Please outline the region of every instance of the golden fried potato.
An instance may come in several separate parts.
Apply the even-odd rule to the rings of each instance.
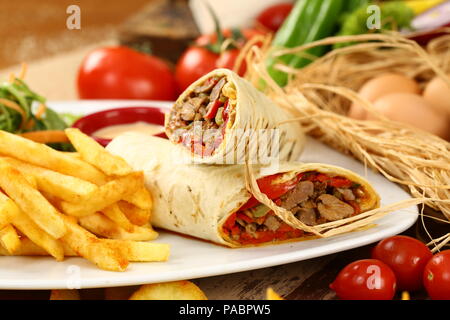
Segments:
[[[16,231],[12,225],[8,224],[8,225],[1,229],[0,232],[0,243],[4,249],[5,248],[10,254],[14,254],[17,251],[20,246],[20,239]]]
[[[4,131],[0,131],[0,154],[14,158],[39,166],[68,175],[74,176],[87,181],[100,185],[106,182],[106,176],[100,171],[89,164],[80,160],[75,157],[66,154],[53,149],[44,144],[37,143],[22,137]]]
[[[93,139],[83,133],[79,129],[73,128],[65,129],[65,132],[71,142],[80,155],[83,160],[89,163],[109,176],[121,176],[130,174],[133,171],[126,161],[120,157],[112,154],[99,144]]]
[[[3,207],[3,211],[6,215],[8,220],[23,234],[51,255],[58,261],[64,260],[64,251],[61,243],[41,229],[24,213],[20,209],[14,202],[2,193],[0,193],[0,206]],[[22,245],[13,253],[18,254],[22,249]]]
[[[17,249],[13,254],[8,252],[7,250],[2,247],[0,247],[0,255],[3,256],[48,256],[50,255],[47,251],[40,247],[29,239],[23,236],[20,239],[20,245]]]
[[[83,197],[87,197],[93,194],[98,189],[96,185],[87,181],[71,176],[66,175],[47,169],[26,163],[22,161],[10,158],[4,158],[2,159],[21,172],[28,179],[35,178],[36,188],[42,192],[59,198],[68,202],[76,203],[82,200]]]
[[[121,201],[117,203],[119,207],[128,219],[129,221],[135,225],[142,226],[147,224],[150,222],[151,214],[151,209],[142,209],[128,202],[124,201]]]
[[[94,214],[89,216],[79,218],[78,220],[80,225],[84,228],[88,230],[98,236],[107,238],[112,239],[127,240],[138,241],[147,241],[156,239],[158,237],[158,233],[152,229],[151,225],[145,226],[133,226],[132,232],[128,232],[116,224],[104,215],[99,213]]]
[[[67,233],[60,240],[81,256],[97,265],[101,269],[112,271],[124,271],[128,265],[128,261],[120,251],[113,248],[103,241],[80,226],[69,217],[63,216],[67,229]]]
[[[167,261],[169,257],[170,253],[170,245],[161,243],[146,242],[142,242],[126,240],[116,240],[105,239],[101,240],[109,244],[112,248],[116,248],[117,250],[121,251],[124,256],[131,262],[158,262]]]
[[[114,203],[114,204],[100,211],[104,214],[104,215],[114,222],[119,226],[128,232],[132,232],[134,228],[133,224],[130,221],[124,213],[120,208],[117,203]]]
[[[65,234],[66,230],[64,223],[56,209],[46,200],[39,191],[32,187],[20,172],[12,167],[7,163],[0,159],[0,168],[1,172],[0,177],[0,186],[10,198],[14,200],[22,211],[26,213],[37,225],[54,238],[60,238]]]
[[[141,185],[142,177],[142,172],[136,172],[126,176],[120,177],[105,184],[99,187],[97,191],[93,195],[83,199],[81,202],[74,204],[75,203],[62,202],[61,207],[64,213],[74,216],[79,217],[87,216],[99,211],[101,211],[106,208],[121,200],[124,196],[132,194],[138,190]]]
[[[137,192],[130,194],[127,195],[122,199],[132,204],[141,209],[146,210],[151,210],[152,208],[152,198],[148,190],[145,188],[144,183],[144,179],[142,176],[142,186]]]
[[[144,285],[139,288],[136,292],[134,292],[130,298],[130,300],[207,300],[206,296],[200,288],[193,283],[189,281],[175,281],[177,282],[172,282],[153,284]]]

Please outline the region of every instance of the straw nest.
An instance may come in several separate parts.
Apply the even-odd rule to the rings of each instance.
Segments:
[[[444,35],[430,42],[425,49],[415,42],[395,33],[389,34],[371,34],[355,36],[331,37],[300,47],[289,49],[279,49],[270,47],[270,38],[256,38],[247,44],[246,51],[237,62],[236,68],[245,59],[247,66],[246,78],[272,98],[281,107],[292,112],[293,118],[289,121],[300,121],[308,133],[332,147],[355,157],[369,167],[383,174],[386,178],[407,188],[415,199],[375,210],[359,218],[361,222],[351,221],[331,226],[321,226],[307,231],[324,236],[347,231],[369,224],[376,218],[391,211],[416,204],[424,203],[440,211],[450,220],[450,143],[436,136],[409,126],[388,120],[375,111],[372,104],[358,95],[357,91],[367,80],[386,72],[394,72],[414,78],[422,87],[434,76],[439,75],[450,85],[450,80],[447,75],[450,71],[450,35]],[[293,69],[280,63],[275,67],[288,73],[290,78],[288,84],[281,89],[270,77],[267,72],[265,62],[269,54],[276,57],[288,54],[299,54],[310,47],[353,41],[355,45],[334,50],[302,69]],[[252,192],[257,194],[260,201],[274,207],[280,217],[301,229],[307,229],[302,225],[293,221],[291,216],[278,208],[269,200],[260,193],[251,173],[246,173],[250,180],[248,187]],[[356,102],[377,116],[378,121],[365,121],[350,119],[346,115],[352,102]]]

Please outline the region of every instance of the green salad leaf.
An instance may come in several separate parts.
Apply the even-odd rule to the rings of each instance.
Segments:
[[[13,82],[4,82],[0,84],[0,129],[12,133],[18,134],[26,132],[46,130],[64,130],[76,120],[77,116],[65,114],[64,117],[46,106],[44,113],[39,116],[36,115],[37,105],[45,104],[46,99],[30,89],[26,83],[22,79],[15,78]],[[61,150],[68,151],[73,150],[72,146],[67,143],[60,143],[56,144],[50,144],[51,147]]]

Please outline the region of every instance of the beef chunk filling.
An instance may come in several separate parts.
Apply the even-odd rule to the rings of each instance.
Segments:
[[[360,203],[367,194],[361,186],[343,177],[327,175],[316,172],[307,172],[298,176],[298,183],[291,189],[277,199],[272,199],[278,205],[292,212],[295,217],[307,225],[312,226],[323,223],[343,219],[360,213]],[[258,243],[297,237],[302,236],[302,231],[294,229],[282,221],[268,208],[260,204],[255,207],[236,212],[236,224],[224,227],[225,232],[229,233],[234,240],[244,243]]]
[[[176,143],[181,143],[187,147],[191,148],[191,151],[201,155],[211,155],[223,140],[223,137],[227,123],[230,119],[230,114],[231,108],[228,97],[224,94],[223,90],[227,82],[226,77],[211,77],[199,86],[195,88],[191,94],[181,101],[175,104],[170,114],[167,128],[170,135],[171,140]]]

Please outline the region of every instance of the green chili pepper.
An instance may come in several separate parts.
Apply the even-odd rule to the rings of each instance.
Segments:
[[[267,213],[271,211],[272,210],[268,207],[262,204],[261,204],[251,210],[253,217],[258,218],[265,216]]]
[[[215,116],[215,121],[217,125],[222,125],[224,121],[223,120],[223,112],[224,108],[222,107],[220,107],[217,111],[216,115]]]
[[[344,0],[298,0],[291,12],[275,36],[272,45],[275,48],[291,48],[303,45],[332,35],[337,27],[337,23],[341,14],[344,9]],[[313,61],[307,57],[291,54],[278,57],[270,57],[267,62],[268,71],[271,76],[281,87],[287,83],[288,77],[286,73],[275,69],[274,64],[281,62],[293,68],[301,68]],[[322,46],[309,49],[303,52],[309,56],[314,56],[318,57],[326,53],[327,47]]]

